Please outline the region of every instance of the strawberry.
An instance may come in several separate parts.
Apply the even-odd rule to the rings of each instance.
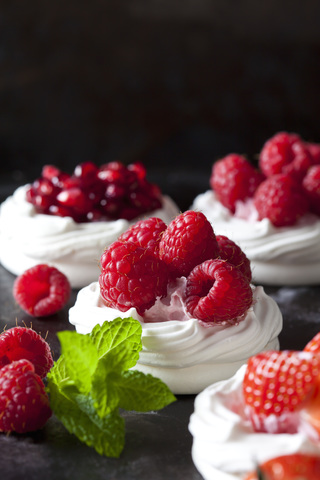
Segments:
[[[280,456],[269,460],[260,465],[258,471],[250,473],[244,480],[320,480],[320,457],[318,456],[297,453],[295,454]]]
[[[304,351],[315,353],[320,353],[320,332],[319,332],[310,340],[304,348]]]
[[[315,391],[320,370],[320,357],[309,352],[287,351],[267,351],[254,356],[249,359],[243,383],[243,394],[247,413],[256,431],[265,431],[271,433],[290,432],[295,431],[297,419],[296,413],[304,407]]]
[[[22,359],[27,359],[34,365],[35,371],[41,378],[44,378],[53,365],[53,360],[50,348],[47,342],[36,332],[30,328],[22,327],[14,327],[3,332],[0,336],[0,368],[14,361]]]
[[[63,308],[68,301],[71,293],[71,287],[69,281],[65,275],[56,268],[45,264],[39,264],[27,270],[15,279],[13,287],[13,296],[21,308],[30,315],[36,317],[42,317],[52,315]]]

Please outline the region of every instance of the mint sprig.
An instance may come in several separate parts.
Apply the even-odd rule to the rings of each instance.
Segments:
[[[59,332],[58,336],[61,346],[61,355],[47,376],[51,408],[70,433],[74,434],[83,442],[89,446],[95,448],[98,453],[110,457],[119,457],[124,447],[125,439],[125,425],[119,409],[143,412],[160,409],[176,400],[166,384],[159,379],[136,370],[130,370],[138,360],[142,345],[141,339],[142,329],[138,321],[130,317],[124,319],[118,318],[110,322],[104,322],[102,326],[97,325],[89,335],[81,335],[74,331]]]

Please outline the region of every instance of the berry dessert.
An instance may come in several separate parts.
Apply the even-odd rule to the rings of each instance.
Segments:
[[[275,301],[267,296],[262,287],[251,285],[250,263],[240,248],[231,240],[224,236],[216,236],[210,223],[201,212],[187,211],[174,218],[167,226],[161,219],[154,217],[139,222],[130,228],[105,250],[101,257],[101,270],[99,281],[93,282],[79,291],[75,304],[69,311],[69,320],[79,333],[88,334],[95,325],[118,318],[132,317],[140,321],[142,328],[142,348],[136,369],[160,378],[177,394],[197,393],[215,381],[228,378],[252,355],[264,350],[279,348],[278,336],[282,327],[282,315]]]
[[[13,295],[15,300],[24,311],[30,315],[36,317],[46,317],[54,314],[63,308],[67,303],[70,297],[71,291],[71,287],[67,277],[55,267],[44,264],[40,264],[28,269],[16,278],[13,285]]]
[[[77,166],[71,175],[51,165],[44,166],[40,177],[31,184],[20,187],[2,203],[0,211],[0,261],[5,268],[16,275],[39,263],[49,263],[58,268],[69,278],[72,288],[79,288],[96,279],[99,274],[99,260],[105,246],[110,244],[133,223],[148,216],[155,215],[168,222],[179,213],[178,208],[170,198],[162,195],[158,187],[147,180],[146,171],[142,164],[136,163],[126,166],[119,162],[111,162],[99,167],[90,161]]]
[[[227,480],[244,479],[246,474],[256,468],[257,464],[261,465],[278,456],[301,454],[316,455],[320,456],[320,405],[319,401],[320,383],[320,336],[318,335],[301,351],[266,351],[250,357],[247,364],[242,366],[232,378],[211,385],[196,397],[194,412],[190,417],[189,429],[193,436],[192,458],[197,468],[206,480]]]
[[[260,152],[258,169],[254,167],[247,158],[238,154],[230,154],[213,164],[210,180],[211,189],[195,198],[191,208],[203,212],[214,225],[217,233],[225,235],[237,243],[251,261],[253,283],[275,285],[298,285],[317,284],[320,280],[320,144],[307,142],[295,133],[279,132],[267,141]]]

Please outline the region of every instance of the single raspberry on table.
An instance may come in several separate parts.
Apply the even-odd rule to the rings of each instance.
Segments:
[[[252,164],[243,156],[236,154],[230,154],[213,164],[210,180],[210,185],[220,202],[233,213],[235,212],[236,204],[237,201],[243,201],[248,198],[252,197],[258,186],[264,178],[260,172],[254,168]]]
[[[118,240],[124,242],[130,241],[142,247],[147,248],[155,254],[158,255],[160,242],[163,232],[166,230],[167,226],[162,219],[155,217],[151,217],[151,218],[144,220],[139,221],[130,227],[129,229],[119,236]]]
[[[294,225],[298,220],[301,217],[308,211],[309,205],[301,186],[291,176],[284,174],[278,174],[264,180],[258,188],[254,196],[254,204],[260,219],[267,218],[277,227]]]
[[[219,249],[213,229],[210,223],[205,216],[200,212],[189,210],[177,216],[171,223],[163,233],[160,241],[159,252],[160,258],[167,264],[172,276],[175,277],[187,276],[195,266],[210,258],[216,258],[219,253]]]
[[[56,268],[45,264],[39,264],[26,271],[16,278],[13,287],[13,295],[20,307],[30,315],[36,317],[43,317],[52,315],[63,308],[68,301],[71,293],[71,287],[69,281],[65,275]]]
[[[267,351],[254,356],[249,359],[243,383],[243,394],[247,413],[255,430],[273,433],[292,433],[296,431],[297,419],[294,414],[298,412],[307,404],[316,388],[320,371],[320,357],[309,352],[289,351]]]
[[[293,145],[297,142],[301,142],[300,136],[294,133],[283,132],[279,132],[266,141],[260,153],[259,160],[259,166],[261,170],[266,177],[269,177],[283,172],[283,168],[288,165],[293,161],[294,157]]]
[[[9,432],[25,433],[31,431],[37,430],[43,427],[52,414],[49,403],[49,399],[45,391],[45,387],[41,379],[35,372],[32,363],[24,359],[15,361],[5,366],[0,369],[0,431]]]
[[[219,257],[222,259],[227,261],[239,269],[247,279],[250,283],[252,279],[252,273],[250,263],[250,261],[242,250],[235,242],[231,240],[227,237],[222,235],[217,235],[216,237],[219,247]]]
[[[155,303],[156,298],[165,296],[167,292],[168,274],[168,269],[164,262],[158,258],[146,248],[141,247],[131,242],[114,241],[101,256],[101,272],[99,277],[99,281],[101,296],[109,307],[115,308],[121,311],[127,311],[130,307],[135,307],[140,315],[141,315]]]
[[[16,360],[25,359],[29,360],[34,366],[36,374],[43,378],[45,377],[53,365],[53,360],[49,344],[35,331],[31,328],[21,327],[16,326],[3,332],[0,336],[0,368]]]
[[[252,304],[253,296],[251,287],[247,279],[240,270],[224,260],[218,259],[213,260],[207,260],[194,268],[187,278],[186,291],[186,298],[185,302],[188,313],[195,318],[209,324],[227,324],[231,325],[239,323]]]
[[[306,175],[303,180],[302,185],[305,193],[309,201],[310,205],[310,210],[316,214],[320,216],[320,165],[313,165],[308,171]]]

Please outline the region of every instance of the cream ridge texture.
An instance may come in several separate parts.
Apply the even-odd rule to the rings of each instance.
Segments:
[[[151,212],[130,222],[123,219],[106,222],[77,223],[70,217],[62,217],[50,215],[38,214],[31,203],[26,201],[25,196],[28,184],[19,188],[0,205],[0,263],[9,271],[15,275],[19,275],[29,268],[40,263],[45,263],[55,266],[67,276],[73,288],[81,288],[97,279],[100,273],[99,262],[104,249],[114,241],[134,223],[141,219],[153,216],[161,218],[167,224],[179,213],[179,209],[169,197],[163,196],[163,208]]]
[[[95,325],[119,317],[124,318],[130,316],[140,321],[142,328],[142,349],[139,360],[135,368],[145,373],[149,373],[162,379],[175,394],[193,394],[198,393],[212,383],[230,377],[247,361],[248,357],[264,350],[279,348],[278,336],[282,328],[282,315],[275,301],[264,293],[263,287],[253,287],[253,305],[249,310],[244,320],[233,326],[204,326],[198,320],[187,315],[182,300],[186,279],[182,276],[170,289],[166,298],[157,300],[154,306],[148,310],[143,319],[134,308],[124,312],[106,306],[101,296],[98,282],[94,282],[79,291],[75,304],[69,311],[69,320],[79,333],[88,334]]]
[[[189,429],[193,437],[192,456],[195,465],[205,480],[239,480],[244,478],[247,473],[256,469],[257,465],[277,456],[296,453],[320,454],[320,445],[310,441],[305,433],[283,434],[257,433],[253,431],[250,420],[246,418],[243,412],[244,406],[242,395],[242,386],[246,365],[243,365],[232,378],[213,384],[200,393],[195,400],[194,411],[190,418]]]
[[[252,202],[238,202],[234,215],[217,200],[214,191],[210,190],[196,197],[191,208],[202,212],[212,224],[216,235],[225,235],[238,244],[250,260],[254,284],[279,285],[308,285],[320,283],[320,218],[310,213],[301,218],[296,225],[288,227],[276,227],[267,219],[257,221],[257,213]]]

